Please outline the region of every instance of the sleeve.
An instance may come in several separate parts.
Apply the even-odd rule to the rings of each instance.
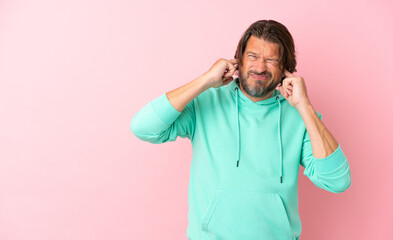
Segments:
[[[190,102],[182,112],[177,111],[171,104],[165,93],[150,102],[134,115],[130,127],[135,136],[144,141],[156,144],[163,143],[169,141],[175,141],[178,136],[183,138],[186,137],[192,139],[195,127],[195,115],[194,100]]]
[[[311,141],[308,134],[306,130],[303,142],[302,154],[301,159],[301,165],[305,168],[304,175],[308,177],[316,186],[325,190],[335,193],[339,193],[344,191],[350,187],[351,183],[351,174],[349,164],[346,157],[343,152],[340,145],[338,147],[335,151],[328,156],[324,158],[320,159],[314,157],[312,153]],[[320,114],[317,113],[320,119],[322,119]]]

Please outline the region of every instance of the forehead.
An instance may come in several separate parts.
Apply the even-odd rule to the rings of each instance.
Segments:
[[[245,54],[248,52],[254,52],[252,53],[262,54],[266,56],[273,57],[279,57],[279,45],[276,43],[270,42],[265,40],[261,38],[256,37],[252,35],[249,39],[245,50]]]

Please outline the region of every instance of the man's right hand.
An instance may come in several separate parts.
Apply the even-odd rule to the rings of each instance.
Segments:
[[[233,59],[229,60],[224,59],[220,58],[222,59],[217,60],[213,65],[206,73],[183,86],[171,91],[166,94],[169,101],[177,111],[182,112],[187,105],[189,103],[201,93],[211,87],[217,88],[227,84],[233,80],[232,76],[235,72],[237,67],[237,60]]]
[[[238,64],[238,60],[234,59],[227,60],[222,58],[218,60],[217,60],[209,70],[204,74],[203,75],[206,79],[207,83],[206,83],[208,87],[213,87],[217,88],[221,86],[226,85],[232,81],[233,79],[233,75],[237,69]]]

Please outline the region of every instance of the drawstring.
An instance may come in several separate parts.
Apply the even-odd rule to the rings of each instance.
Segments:
[[[276,99],[279,105],[278,120],[278,135],[279,139],[280,153],[280,183],[282,183],[282,179],[283,171],[282,167],[283,163],[282,154],[282,149],[281,132],[280,126],[281,110],[281,104],[279,98],[279,96],[276,96]]]
[[[239,119],[239,108],[238,104],[239,92],[238,87],[235,87],[236,95],[236,118],[237,138],[237,161],[236,165],[237,167],[239,166],[240,156],[240,138]],[[276,96],[276,99],[279,105],[278,120],[278,135],[279,139],[280,155],[280,183],[282,183],[283,175],[283,171],[282,164],[283,166],[282,150],[281,131],[280,125],[281,119],[281,104],[279,98],[279,96]]]
[[[235,87],[236,95],[236,119],[237,135],[237,166],[236,164],[237,168],[239,166],[240,156],[240,138],[239,121],[239,114],[238,99],[239,95],[238,91],[238,87]]]

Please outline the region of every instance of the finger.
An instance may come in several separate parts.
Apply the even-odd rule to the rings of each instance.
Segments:
[[[287,83],[287,84],[284,85],[283,88],[286,93],[288,93],[288,95],[292,95],[293,88],[292,85],[291,85]]]
[[[233,75],[235,71],[233,70],[225,72],[223,76],[222,77],[223,80],[227,79],[233,76]]]
[[[227,85],[229,83],[233,80],[233,77],[229,77],[229,78],[223,81],[223,85]]]
[[[228,60],[228,61],[233,64],[237,64],[238,62],[238,60],[236,59],[232,59]]]
[[[228,68],[227,68],[226,72],[225,72],[223,77],[226,78],[232,76],[235,72],[237,70],[235,66],[231,64],[228,64]]]
[[[284,86],[280,86],[279,89],[281,93],[282,96],[286,98],[287,98],[292,95],[292,89],[291,91],[288,87]]]
[[[224,74],[222,77],[223,80],[224,78],[224,80],[229,78],[233,76],[236,70],[237,69],[228,71],[225,73]]]
[[[236,67],[229,63],[228,63],[227,67],[224,73],[223,72],[223,77],[227,78],[228,77],[232,76],[235,72],[237,70]]]
[[[231,60],[227,60],[232,64],[233,64],[236,69],[237,69],[239,64],[238,65],[238,60],[236,59],[229,59]]]
[[[286,95],[284,90],[282,86],[281,85],[278,89],[283,97],[286,98]]]
[[[284,79],[282,84],[284,88],[286,88],[290,86],[293,86],[293,78],[288,78]]]
[[[285,76],[289,78],[292,77],[297,77],[292,73],[291,73],[285,69],[285,73],[284,71]]]

